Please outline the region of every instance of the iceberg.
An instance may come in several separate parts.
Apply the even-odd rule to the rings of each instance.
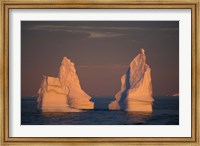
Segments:
[[[63,90],[61,85],[59,81],[59,78],[54,77],[44,76],[42,81],[41,86],[38,92],[37,103],[38,101],[38,108],[43,112],[78,112],[81,110],[74,109],[69,106],[68,101],[68,97],[64,90]]]
[[[94,107],[94,103],[90,101],[91,97],[82,90],[74,65],[74,64],[71,60],[66,57],[64,57],[61,64],[59,74],[59,76],[57,77],[44,76],[42,81],[41,86],[38,91],[38,98],[37,96],[38,108],[43,112],[79,112],[83,109],[93,109]]]
[[[78,109],[93,109],[94,107],[94,103],[90,101],[91,97],[92,96],[90,96],[82,90],[81,85],[80,87],[80,82],[76,73],[75,66],[74,68],[74,63],[69,59],[66,57],[64,57],[61,64],[59,75],[59,80],[63,89],[68,96],[68,103],[70,106],[70,107]]]
[[[176,93],[171,96],[179,96],[179,93]]]
[[[152,107],[154,99],[153,99],[151,75],[151,71],[150,67],[146,64],[146,58],[145,51],[142,47],[140,54],[136,56],[130,64],[127,72],[121,78],[121,88],[119,92],[115,95],[115,100],[111,103],[109,105],[109,109],[112,110],[122,110],[126,111],[143,112],[152,112]]]

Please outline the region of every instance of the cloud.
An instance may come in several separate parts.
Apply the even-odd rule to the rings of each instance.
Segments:
[[[42,25],[33,25],[26,28],[24,29],[33,30],[37,30],[53,32],[62,32],[80,34],[86,34],[90,39],[97,38],[117,38],[127,36],[131,31],[134,35],[134,32],[139,31],[143,32],[146,31],[151,31],[172,32],[180,30],[177,28],[158,28],[140,27],[109,27],[91,26],[77,26],[59,25],[44,25],[40,24]]]
[[[113,38],[125,35],[125,34],[114,33],[108,32],[89,32],[90,35],[89,38]]]
[[[89,38],[113,38],[121,36],[126,35],[126,34],[114,32],[109,32],[105,30],[109,29],[105,27],[75,27],[71,26],[51,25],[37,25],[33,26],[25,29],[32,30],[40,30],[53,32],[54,31],[59,32],[57,31],[72,33],[82,33],[87,34]],[[95,29],[97,30],[94,30]]]
[[[119,27],[109,27],[93,26],[76,26],[60,25],[44,25],[40,24],[42,25],[34,25],[27,28],[25,29],[34,30],[38,30],[55,31],[66,31],[83,32],[88,32],[92,30],[95,31],[112,31],[116,30],[121,31],[121,30],[132,31],[140,30],[141,31],[146,31],[150,30],[157,31],[176,31],[180,29],[176,28],[165,28],[167,27],[160,28],[144,27],[123,27],[125,26]]]

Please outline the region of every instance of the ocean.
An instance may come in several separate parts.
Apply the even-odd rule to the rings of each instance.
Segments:
[[[153,111],[151,114],[143,113],[137,112],[139,113],[120,111],[109,111],[108,106],[114,99],[114,97],[92,97],[91,101],[95,102],[94,103],[94,110],[84,110],[83,112],[69,113],[44,113],[40,112],[37,108],[37,104],[36,97],[23,96],[21,99],[21,125],[179,125],[179,96],[160,96],[154,97]]]

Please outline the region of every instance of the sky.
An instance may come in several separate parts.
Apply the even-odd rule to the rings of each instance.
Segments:
[[[171,95],[179,92],[179,21],[22,21],[21,24],[21,96],[29,96],[36,95],[44,75],[57,77],[62,59],[65,56],[74,62],[77,73],[82,89],[91,96],[114,96],[120,89],[121,85],[120,81],[121,77],[127,70],[130,63],[140,52],[141,47],[145,49],[147,60],[147,64],[150,66],[152,75],[153,95],[156,96],[160,96]]]

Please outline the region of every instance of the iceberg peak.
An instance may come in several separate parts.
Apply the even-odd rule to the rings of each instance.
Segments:
[[[145,54],[145,52],[144,48],[141,48],[141,53],[144,54]]]
[[[71,60],[66,57],[63,57],[61,64],[66,65],[74,65],[73,61],[72,63]]]
[[[132,61],[129,66],[128,71],[121,78],[121,88],[119,92],[115,95],[116,100],[112,102],[109,106],[110,111],[111,110],[120,110],[131,111],[148,112],[152,112],[152,104],[153,100],[152,91],[151,70],[149,66],[146,63],[146,58],[145,51],[142,47],[141,52],[141,53],[136,56]]]

